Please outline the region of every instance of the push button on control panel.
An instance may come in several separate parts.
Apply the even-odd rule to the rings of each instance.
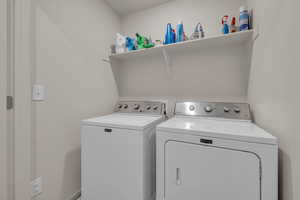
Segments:
[[[192,105],[189,107],[190,111],[193,111],[197,108],[193,105]]]

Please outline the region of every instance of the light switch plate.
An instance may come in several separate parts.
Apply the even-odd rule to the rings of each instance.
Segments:
[[[42,193],[42,177],[39,177],[37,178],[31,182],[31,188],[32,192],[31,190],[32,197],[34,197]]]
[[[37,85],[33,85],[32,94],[32,100],[35,101],[44,101],[45,99],[45,87],[44,85],[40,85],[36,84]]]

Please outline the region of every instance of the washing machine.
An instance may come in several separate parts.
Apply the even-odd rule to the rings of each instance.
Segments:
[[[192,200],[277,200],[278,171],[278,146],[276,138],[253,123],[251,121],[250,109],[248,104],[230,103],[188,102],[177,102],[175,108],[175,116],[157,126],[157,200],[181,200],[185,199]]]
[[[117,104],[113,114],[85,120],[82,121],[81,143],[82,183],[82,199],[85,200],[151,200],[155,199],[155,130],[156,125],[164,120],[165,110],[165,104],[162,102],[148,102],[122,101]]]

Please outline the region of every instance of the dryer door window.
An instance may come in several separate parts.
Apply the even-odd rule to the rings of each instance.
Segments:
[[[197,144],[184,143],[184,142],[170,141],[166,143],[165,154],[165,200],[184,200],[182,199],[194,200],[260,200],[260,193],[261,189],[260,178],[260,160],[255,154],[241,151]]]

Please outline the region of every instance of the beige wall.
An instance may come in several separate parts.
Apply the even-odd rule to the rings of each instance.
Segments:
[[[172,65],[170,74],[168,74],[162,55],[150,56],[139,59],[131,59],[122,63],[114,63],[114,70],[116,74],[119,91],[121,97],[161,97],[181,99],[196,99],[216,101],[246,101],[250,66],[249,49],[242,46],[219,46],[208,48],[188,48],[181,52],[170,54]],[[198,22],[202,23],[204,27],[206,36],[213,36],[221,34],[221,19],[223,15],[237,16],[239,11],[239,7],[247,2],[243,0],[220,1],[218,0],[175,0],[153,8],[130,14],[121,18],[122,34],[134,36],[136,31],[147,36],[151,35],[153,40],[158,39],[163,40],[167,23],[172,22],[175,28],[179,20],[183,20],[186,33],[190,36],[195,27]]]
[[[33,178],[41,176],[43,180],[43,193],[36,199],[51,200],[66,200],[73,194],[80,190],[80,120],[86,118],[111,112],[113,106],[118,98],[118,94],[113,76],[109,65],[100,60],[108,56],[110,44],[114,42],[115,34],[120,28],[118,16],[101,0],[37,0],[36,15],[36,64],[32,71],[35,82],[46,86],[46,101],[34,103],[33,115],[35,131],[35,136],[33,140]]]
[[[249,0],[249,4],[254,8],[255,22],[255,27],[259,27],[260,35],[254,46],[253,53],[251,75],[249,87],[249,101],[253,109],[255,120],[260,126],[266,129],[279,138],[280,148],[280,177],[279,181],[280,185],[280,200],[296,200],[300,199],[300,158],[299,154],[300,150],[300,133],[299,135],[300,109],[299,104],[300,100],[299,89],[300,81],[299,77],[300,71],[300,63],[299,50],[300,42],[299,38],[300,32],[298,17],[300,2],[296,0],[278,0],[274,1],[268,0],[263,1],[257,0]]]

